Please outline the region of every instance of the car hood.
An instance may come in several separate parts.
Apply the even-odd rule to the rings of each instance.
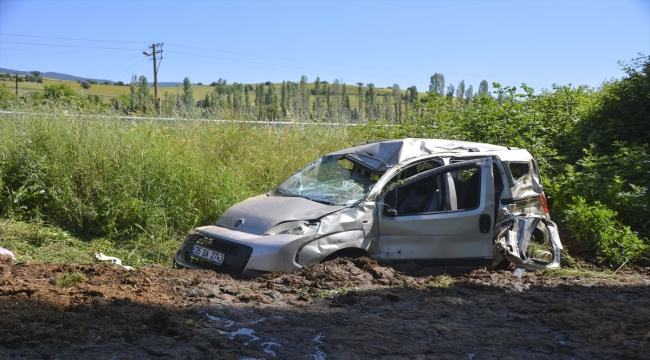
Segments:
[[[319,203],[302,198],[296,197],[285,197],[261,195],[246,200],[232,206],[219,218],[216,224],[229,229],[259,235],[263,235],[269,230],[280,223],[298,220],[314,220],[344,208],[346,206],[332,206]],[[241,224],[237,227],[234,225],[241,220]]]

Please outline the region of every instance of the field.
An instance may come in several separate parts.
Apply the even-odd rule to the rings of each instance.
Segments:
[[[18,82],[18,94],[21,95],[28,93],[39,92],[43,90],[43,86],[57,84],[65,84],[69,86],[76,92],[81,95],[100,95],[105,103],[122,94],[130,94],[130,86],[120,86],[93,84],[90,89],[83,89],[79,83],[73,81],[49,79],[45,78],[42,83],[28,82]],[[203,99],[205,95],[214,92],[214,87],[207,85],[198,85],[194,84],[192,87],[195,102]],[[350,97],[351,107],[354,109],[358,107],[358,98],[357,94],[358,88],[356,85],[346,85],[346,92]],[[178,93],[183,94],[183,85],[177,87],[173,86],[159,87],[158,91],[161,98],[167,93],[173,95]],[[15,92],[15,82],[7,80],[3,78],[0,82],[6,84],[9,90]],[[376,92],[378,95],[392,92],[392,89],[376,88]],[[279,95],[281,84],[274,84]],[[307,88],[314,89],[314,84],[309,82]],[[153,96],[153,85],[149,91]],[[251,94],[251,101],[254,101],[254,94]],[[421,97],[425,93],[420,93]],[[366,86],[363,90],[367,90]],[[257,84],[250,84],[254,86]]]

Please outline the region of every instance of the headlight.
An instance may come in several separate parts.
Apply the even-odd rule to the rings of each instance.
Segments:
[[[268,231],[265,235],[277,235],[281,234],[298,235],[310,235],[315,234],[318,232],[320,225],[320,221],[311,222],[307,221],[292,221],[288,222],[282,223]]]

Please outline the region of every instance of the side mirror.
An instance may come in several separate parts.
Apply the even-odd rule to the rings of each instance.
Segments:
[[[385,215],[389,217],[394,217],[398,215],[398,214],[397,210],[390,208],[384,205],[385,207]]]

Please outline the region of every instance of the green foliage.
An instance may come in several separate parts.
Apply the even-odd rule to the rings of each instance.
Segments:
[[[89,89],[91,88],[91,84],[88,82],[82,82],[81,85],[81,87],[85,89]]]
[[[87,109],[68,116],[63,109],[38,107],[23,114],[11,114],[0,118],[0,216],[12,220],[52,224],[70,233],[90,239],[103,239],[107,254],[120,256],[131,264],[169,263],[181,239],[195,226],[213,223],[232,204],[272,189],[292,173],[324,153],[349,146],[350,142],[345,131],[322,128],[262,128],[251,125],[216,125],[199,121],[173,122],[127,122]],[[19,252],[38,252],[40,248],[21,248]]]
[[[74,100],[78,98],[78,95],[68,85],[64,84],[56,84],[54,85],[45,85],[43,93],[45,98],[52,101],[69,102]]]
[[[565,211],[566,228],[571,232],[571,237],[591,248],[595,249],[600,260],[605,261],[613,265],[620,265],[628,260],[633,261],[640,257],[646,248],[644,242],[627,226],[623,226],[616,221],[617,213],[597,201],[592,205],[588,205],[584,198],[574,197],[572,203]]]
[[[584,150],[585,155],[573,165],[567,164],[564,172],[557,176],[552,184],[554,196],[553,207],[560,211],[571,206],[572,200],[575,196],[586,199],[590,203],[598,202],[617,212],[624,222],[640,233],[642,237],[650,237],[650,198],[648,191],[650,184],[648,145],[627,147],[617,142],[613,146],[619,150],[612,155],[597,155],[595,146]]]
[[[0,108],[5,108],[9,107],[9,105],[15,101],[17,97],[16,96],[6,85],[7,84],[2,83],[1,85],[0,83]]]
[[[618,140],[632,145],[650,144],[650,56],[641,56],[630,63],[621,63],[628,77],[605,83],[595,98],[595,103],[590,114],[583,119],[576,134],[582,144],[594,144],[597,152],[605,154],[610,154],[617,151],[616,147],[611,145]],[[573,160],[581,155],[574,152],[568,152]]]
[[[194,103],[193,92],[189,78],[185,77],[183,81],[183,90],[182,101],[185,105],[187,109],[190,109],[194,107]]]
[[[65,272],[67,273],[63,273],[56,283],[56,286],[61,287],[70,287],[82,283],[86,281],[86,276],[82,273],[69,273]]]

